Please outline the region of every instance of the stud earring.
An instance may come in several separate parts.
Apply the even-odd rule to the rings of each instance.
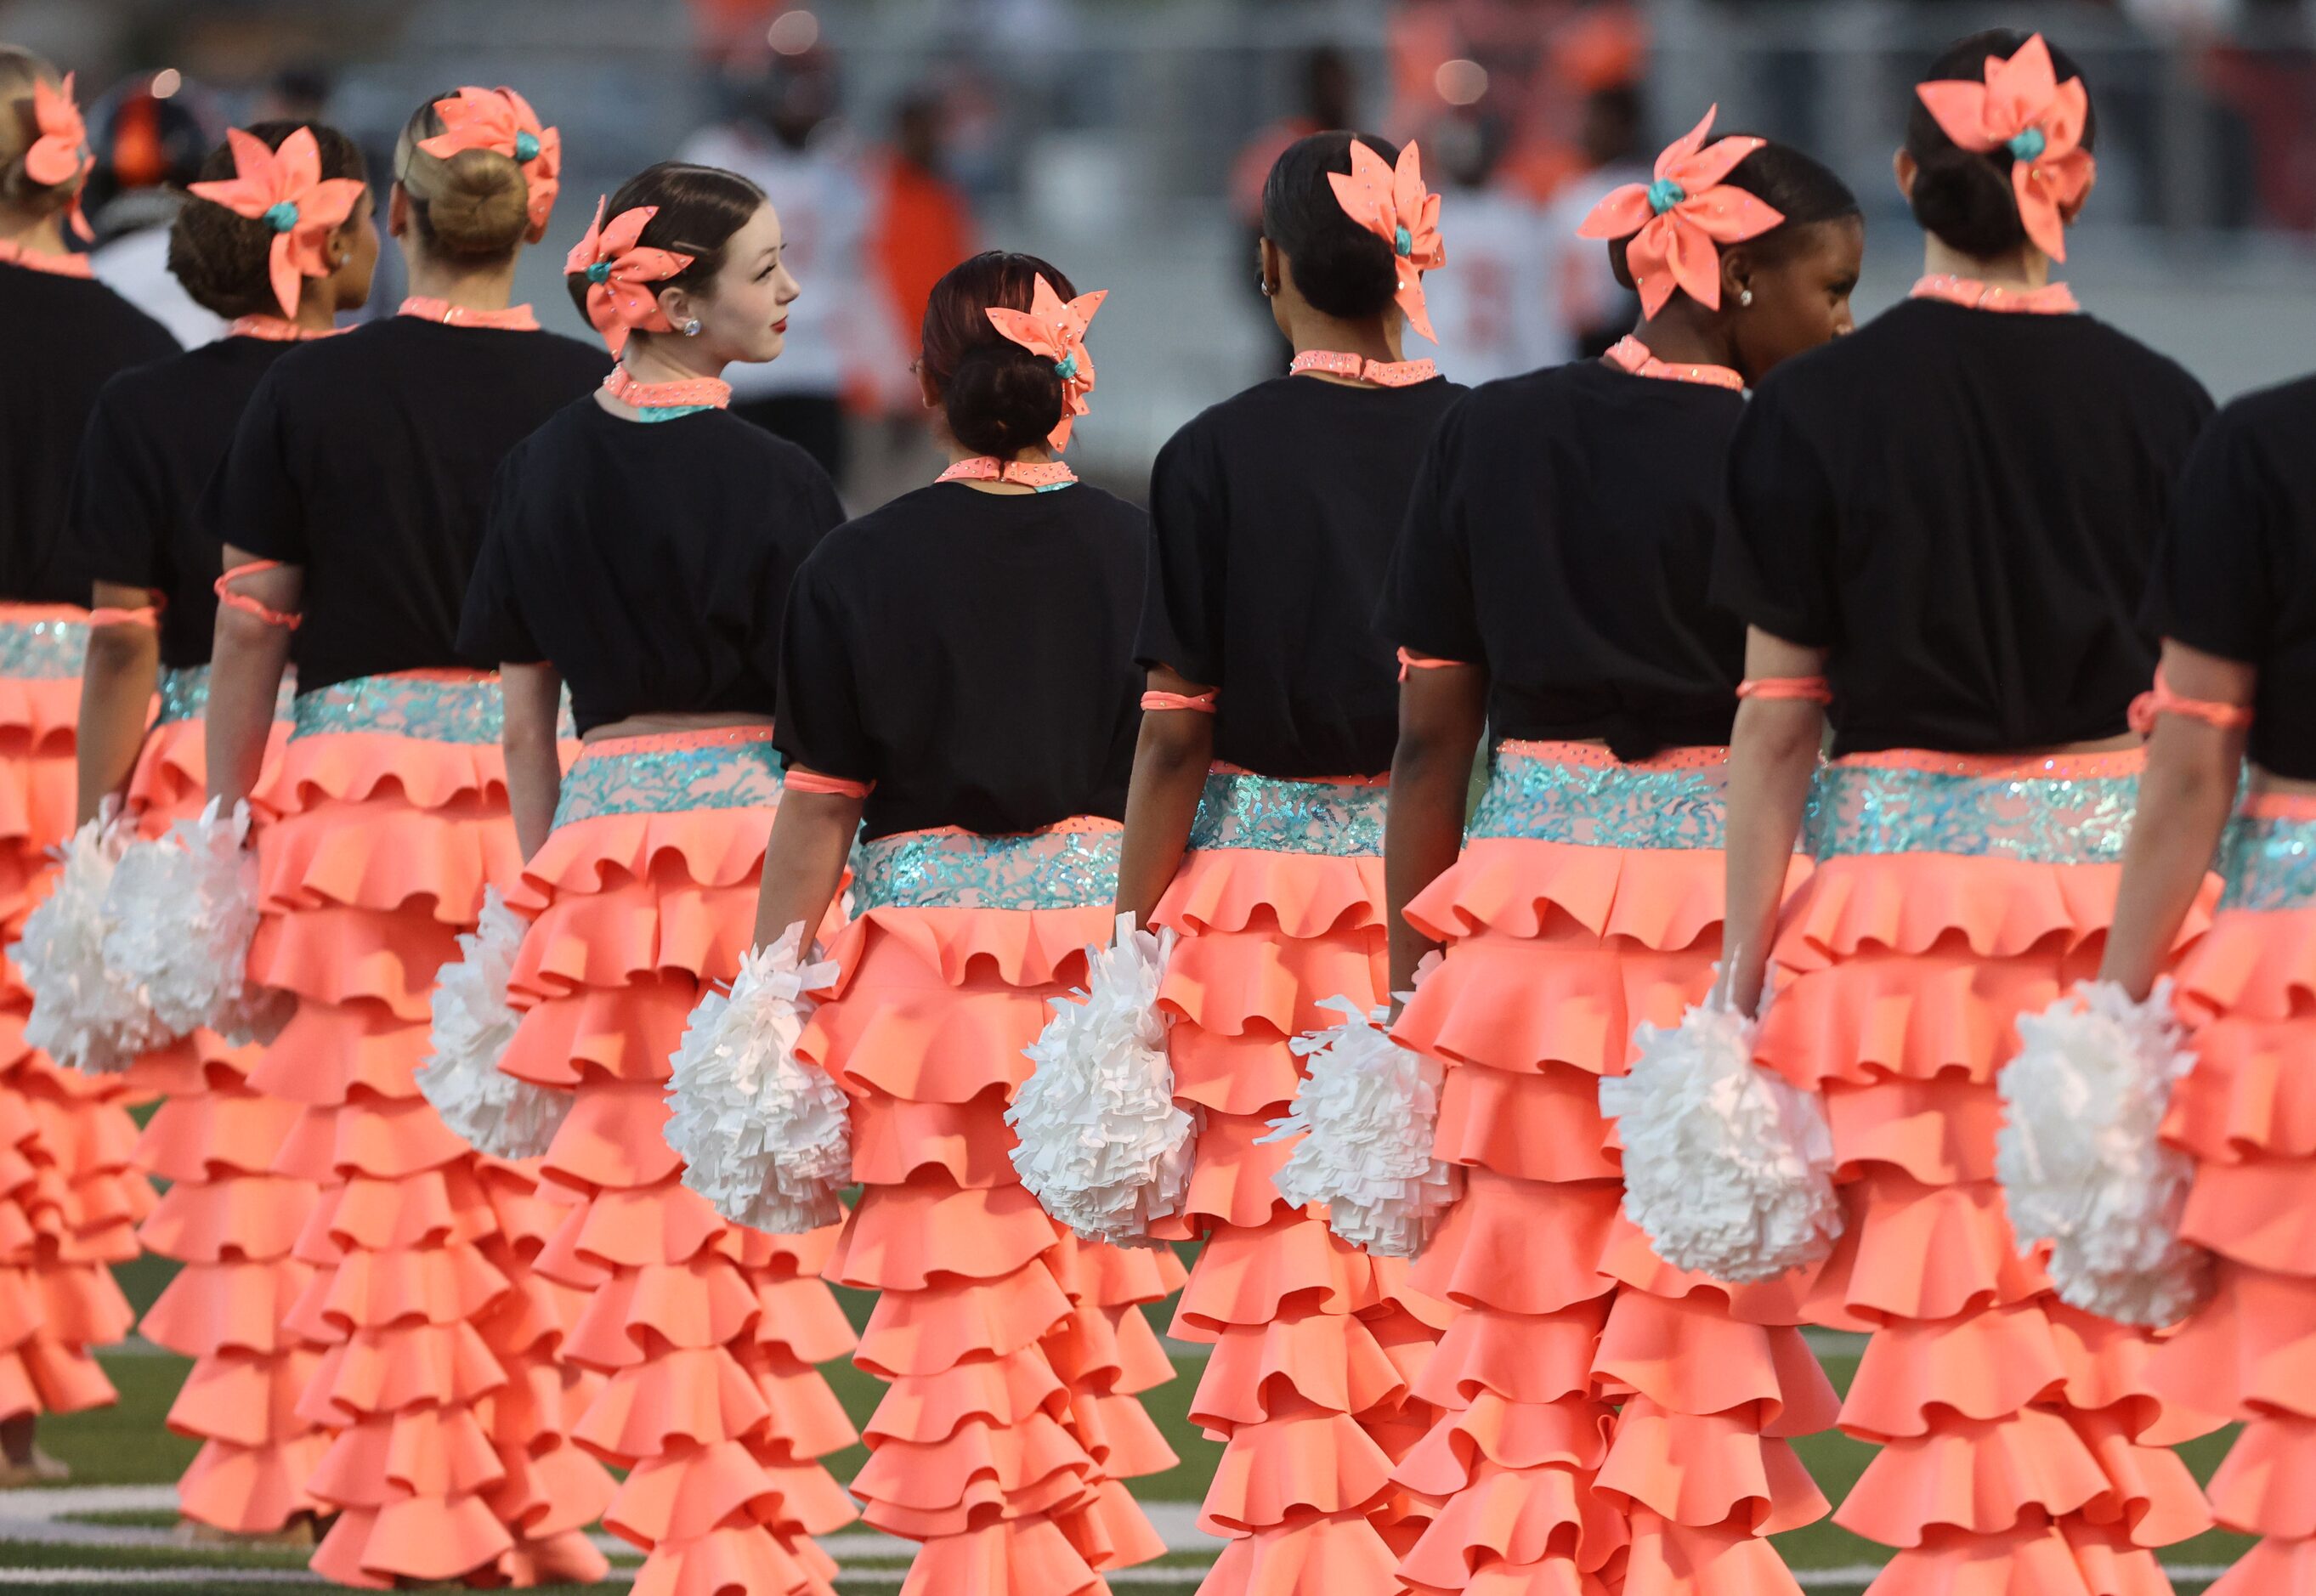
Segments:
[[[1750,308],[1753,302],[1754,297],[1752,290],[1749,288],[1741,290],[1739,299],[1740,306]]]
[[[697,317],[686,319],[680,328],[683,336],[690,337],[696,337],[701,330],[701,323]]]
[[[1259,274],[1258,281],[1258,288],[1262,296],[1266,298],[1272,297],[1276,291],[1266,277]]]

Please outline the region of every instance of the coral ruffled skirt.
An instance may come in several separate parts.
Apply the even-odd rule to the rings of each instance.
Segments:
[[[535,1267],[540,1276],[584,1297],[562,1356],[602,1381],[571,1431],[579,1446],[627,1474],[604,1523],[650,1553],[635,1583],[638,1596],[826,1596],[835,1566],[808,1538],[851,1522],[854,1505],[817,1460],[858,1439],[816,1365],[851,1351],[855,1338],[820,1274],[837,1231],[774,1237],[733,1226],[681,1183],[681,1165],[663,1137],[669,1063],[694,1005],[714,985],[729,985],[752,939],[758,876],[780,786],[768,727],[590,743],[566,775],[556,826],[509,900],[532,920],[509,986],[524,1017],[501,1066],[514,1076],[574,1094],[568,1112],[541,1165],[540,1196],[558,1217]]]
[[[1414,1390],[1441,1414],[1394,1476],[1439,1507],[1399,1570],[1417,1590],[1578,1595],[1793,1592],[1795,1584],[1765,1537],[1816,1520],[1827,1508],[1788,1441],[1832,1422],[1834,1397],[1799,1331],[1804,1279],[1731,1289],[1663,1265],[1622,1214],[1617,1149],[1597,1102],[1599,1078],[1625,1070],[1635,1025],[1670,1025],[1710,988],[1723,917],[1721,825],[1726,761],[1719,750],[1683,750],[1629,766],[1590,745],[1510,743],[1502,745],[1461,860],[1409,905],[1409,920],[1448,949],[1403,1012],[1395,1035],[1448,1065],[1435,1154],[1466,1169],[1466,1190],[1414,1270],[1413,1284],[1459,1310]]]
[[[1272,1178],[1289,1148],[1256,1143],[1295,1099],[1302,1069],[1288,1042],[1338,1018],[1317,1004],[1343,995],[1367,1008],[1385,1002],[1387,954],[1381,851],[1387,788],[1379,782],[1275,780],[1219,766],[1207,783],[1184,866],[1155,914],[1180,936],[1160,997],[1174,1021],[1169,1041],[1178,1101],[1201,1120],[1181,1233],[1205,1239],[1171,1327],[1179,1339],[1213,1343],[1189,1414],[1227,1446],[1205,1502],[1202,1526],[1228,1542],[1201,1590],[1208,1596],[1386,1596],[1402,1589],[1394,1570],[1430,1510],[1391,1480],[1390,1471],[1430,1426],[1434,1410],[1410,1394],[1448,1312],[1409,1286],[1405,1261],[1371,1258],[1333,1236],[1323,1216],[1283,1202]]]
[[[1085,977],[1084,949],[1109,938],[1118,827],[1086,820],[1015,838],[946,832],[907,834],[867,843],[856,857],[855,896],[863,909],[833,950],[842,975],[809,1024],[797,1053],[829,1071],[853,1100],[854,1172],[863,1190],[828,1262],[829,1279],[880,1294],[855,1360],[890,1386],[866,1429],[870,1458],[852,1486],[872,1527],[922,1542],[903,1596],[1064,1596],[1108,1589],[1100,1572],[1158,1557],[1165,1547],[1120,1482],[1176,1462],[1136,1395],[1171,1377],[1162,1346],[1137,1306],[1169,1295],[1184,1277],[1170,1253],[1080,1244],[1046,1217],[1015,1176],[1004,1111],[1054,1000]]]
[[[2222,858],[2227,890],[2209,932],[2188,956],[2178,976],[2183,1005],[2194,1024],[2197,1065],[2176,1092],[2166,1135],[2199,1161],[2182,1231],[2218,1255],[2215,1297],[2155,1353],[2150,1378],[2165,1400],[2244,1422],[2245,1428],[2209,1486],[2214,1515],[2224,1527],[2263,1538],[2212,1591],[2218,1596],[2304,1596],[2316,1590],[2316,802],[2302,797],[2253,797],[2235,823]]]
[[[234,1534],[268,1534],[318,1506],[306,1487],[328,1443],[321,1429],[298,1408],[321,1353],[282,1322],[310,1280],[312,1270],[294,1251],[316,1195],[314,1181],[272,1171],[281,1146],[299,1111],[296,1104],[255,1092],[245,1079],[259,1055],[201,1030],[140,1059],[128,1075],[132,1088],[163,1098],[136,1146],[137,1167],[170,1183],[138,1234],[145,1247],[181,1266],[138,1326],[148,1339],[194,1361],[167,1418],[171,1429],[203,1443],[177,1488],[184,1517]],[[207,669],[165,671],[159,718],[144,743],[128,795],[128,813],[147,838],[201,811],[206,788],[204,721]],[[279,721],[267,778],[289,727]]]
[[[1845,1193],[1848,1229],[1812,1296],[1813,1320],[1872,1335],[1839,1416],[1844,1431],[1882,1446],[1837,1514],[1846,1528],[1898,1550],[1874,1588],[1878,1596],[1987,1591],[2098,1596],[2151,1596],[2169,1590],[2154,1551],[2209,1526],[2203,1496],[2169,1446],[2213,1422],[2160,1398],[2147,1370],[2151,1337],[2067,1308],[2010,1235],[1992,1169],[1999,1067],[2018,1046],[2013,1022],[2096,971],[2113,909],[2142,755],[2134,752],[2044,759],[1975,759],[1904,752],[1839,760],[1820,775],[1809,830],[1817,866],[1786,913],[1776,957],[1785,981],[1763,1018],[1762,1062],[1824,1095]]]
[[[132,1166],[137,1131],[122,1103],[128,1085],[118,1076],[96,1080],[60,1068],[22,1039],[31,1001],[11,957],[0,975],[0,1419],[83,1410],[111,1403],[116,1394],[87,1349],[124,1338],[134,1318],[109,1268],[138,1257],[137,1225],[153,1208],[152,1190]],[[13,948],[50,870],[48,851],[74,832],[77,709],[86,634],[86,612],[73,607],[0,603],[0,941]]]
[[[521,867],[506,801],[495,681],[467,673],[427,671],[367,678],[299,694],[258,843],[263,920],[249,959],[254,979],[297,994],[297,1013],[248,1076],[254,1090],[298,1105],[275,1172],[320,1189],[294,1252],[314,1272],[297,1299],[267,1306],[292,1332],[324,1350],[296,1410],[331,1436],[307,1489],[337,1517],[313,1559],[316,1570],[342,1583],[386,1587],[403,1580],[527,1583],[600,1578],[608,1566],[582,1533],[611,1498],[609,1476],[566,1439],[590,1393],[588,1380],[561,1365],[558,1345],[583,1302],[530,1268],[560,1216],[536,1194],[536,1168],[481,1158],[451,1134],[417,1092],[413,1074],[429,1051],[429,993],[459,932],[476,925],[485,881],[512,879]]]

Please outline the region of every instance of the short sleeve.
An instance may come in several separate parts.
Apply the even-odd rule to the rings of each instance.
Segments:
[[[877,782],[882,773],[864,720],[856,662],[860,656],[844,607],[824,560],[807,560],[790,586],[781,628],[774,742],[788,766],[868,785]]]
[[[2251,437],[2227,414],[2208,428],[2189,457],[2176,490],[2173,513],[2159,545],[2143,612],[2151,630],[2202,652],[2256,664],[2267,657],[2275,640],[2279,598],[2297,591],[2285,550],[2291,534],[2281,515],[2271,477]]]
[[[257,557],[294,565],[308,563],[310,547],[304,492],[292,466],[298,456],[290,436],[278,366],[262,380],[243,414],[226,457],[204,497],[203,513],[209,531],[221,544],[244,549]]]
[[[1170,441],[1158,456],[1152,477],[1149,555],[1135,655],[1145,669],[1165,665],[1198,685],[1222,687],[1225,665],[1223,631],[1226,603],[1227,530],[1219,495],[1219,478],[1210,446],[1185,432]]]
[[[174,591],[165,490],[148,450],[141,445],[124,415],[117,388],[108,387],[93,407],[76,462],[69,502],[68,524],[87,569],[94,581],[167,593]]]
[[[1458,482],[1466,401],[1459,401],[1442,421],[1420,465],[1385,579],[1376,618],[1376,629],[1386,640],[1413,654],[1469,664],[1486,664],[1486,651],[1474,585],[1468,510]]]
[[[1761,630],[1802,647],[1831,648],[1841,641],[1838,565],[1839,513],[1832,483],[1790,399],[1772,382],[1750,403],[1732,441],[1729,470],[1731,513],[1716,539],[1709,587],[1710,601]]]
[[[521,603],[522,584],[518,581],[510,548],[512,524],[521,513],[519,493],[512,486],[510,463],[503,463],[497,475],[481,548],[466,591],[458,638],[458,654],[484,668],[504,664],[539,664],[546,657],[523,617]]]
[[[781,644],[790,589],[803,564],[825,537],[847,518],[832,481],[817,462],[797,450],[787,463],[777,490],[766,495],[771,520],[763,531],[772,553],[755,561],[754,599],[748,611],[745,645],[749,662],[763,682],[777,682],[781,670]]]

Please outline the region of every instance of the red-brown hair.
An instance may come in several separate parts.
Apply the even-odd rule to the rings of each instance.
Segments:
[[[966,448],[1005,460],[1028,449],[1043,445],[1062,417],[1063,385],[1051,360],[1038,356],[998,333],[986,313],[993,306],[1027,311],[1031,307],[1035,280],[1040,275],[1064,301],[1075,297],[1074,284],[1056,267],[1033,255],[989,251],[968,259],[948,272],[932,289],[922,328],[921,367],[941,398],[951,432]]]

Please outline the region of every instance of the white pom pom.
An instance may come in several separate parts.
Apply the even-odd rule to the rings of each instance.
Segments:
[[[528,923],[505,905],[496,888],[487,887],[477,932],[458,936],[462,959],[443,967],[431,997],[432,1052],[414,1080],[449,1128],[486,1156],[513,1160],[544,1155],[573,1101],[571,1093],[516,1078],[501,1071],[498,1063],[515,1034],[521,1015],[508,1002],[508,984]]]
[[[52,851],[63,865],[52,892],[29,914],[14,953],[33,1003],[24,1026],[24,1039],[64,1065],[89,1073],[113,1073],[125,1069],[141,1055],[174,1040],[174,1033],[154,1014],[137,982],[107,962],[104,945],[106,894],[130,835],[112,822],[109,814],[82,826],[67,843]]]
[[[1636,1057],[1627,1075],[1603,1078],[1598,1090],[1601,1111],[1616,1119],[1623,1148],[1624,1211],[1666,1263],[1736,1285],[1763,1280],[1827,1257],[1843,1227],[1842,1210],[1832,1183],[1833,1157],[1830,1128],[1818,1099],[1753,1064],[1756,1022],[1718,1001],[1688,1008],[1675,1030],[1643,1025],[1635,1032]]]
[[[290,998],[245,982],[246,955],[259,922],[255,859],[244,846],[251,821],[246,804],[237,804],[230,817],[221,817],[219,801],[212,799],[199,817],[178,822],[161,840],[131,845],[116,868],[106,902],[105,957],[124,976],[138,983],[161,1022],[179,1036],[206,1025],[236,1046],[272,1039],[288,1016]]]
[[[1287,1115],[1274,1121],[1265,1143],[1302,1136],[1275,1180],[1278,1191],[1290,1204],[1325,1204],[1331,1227],[1341,1238],[1377,1256],[1418,1256],[1460,1189],[1460,1171],[1431,1156],[1445,1071],[1439,1062],[1394,1042],[1387,1032],[1388,1008],[1364,1011],[1349,997],[1336,996],[1318,1005],[1345,1016],[1336,1026],[1295,1039],[1289,1046],[1305,1059],[1307,1074]]]
[[[2179,1223],[2193,1173],[2192,1160],[2159,1139],[2171,1090],[2195,1064],[2172,1012],[2169,979],[2136,1003],[2114,982],[2086,981],[2040,1014],[2019,1017],[2022,1049],[1997,1075],[2009,1113],[1997,1136],[1996,1163],[2013,1229],[2021,1246],[2050,1243],[2049,1274],[2062,1299],[2084,1311],[2128,1324],[2160,1326],[2178,1322],[2204,1299],[2211,1286],[2208,1254],[2179,1239]]]
[[[825,1072],[797,1058],[794,1048],[815,1004],[806,994],[836,979],[835,965],[801,961],[803,927],[797,924],[771,947],[746,954],[728,996],[711,993],[696,1007],[673,1063],[665,1141],[685,1162],[683,1182],[727,1219],[768,1234],[795,1235],[841,1218],[840,1190],[851,1181],[849,1100]]]
[[[1052,1003],[1056,1014],[1026,1053],[1036,1065],[1005,1115],[1019,1138],[1011,1157],[1026,1187],[1051,1217],[1087,1240],[1131,1244],[1147,1242],[1150,1224],[1179,1211],[1190,1173],[1194,1119],[1172,1101],[1173,1075],[1166,1048],[1166,1021],[1157,1008],[1158,992],[1175,935],[1135,929],[1131,915],[1121,915],[1109,949],[1088,948],[1090,975],[1086,989]]]

